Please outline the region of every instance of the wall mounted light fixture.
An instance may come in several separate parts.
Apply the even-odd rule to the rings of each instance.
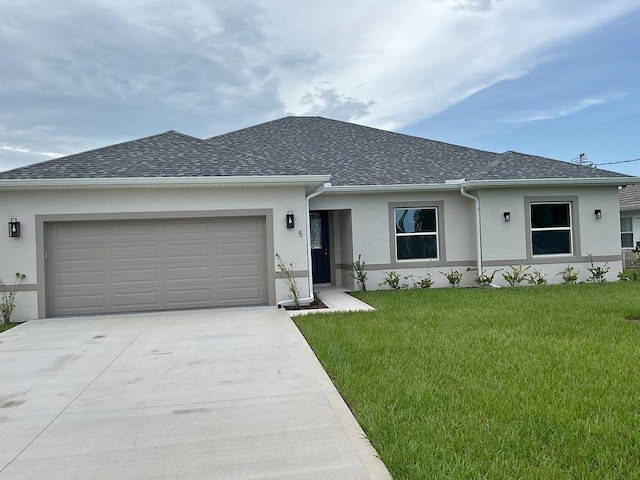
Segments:
[[[510,216],[510,212],[506,211],[504,213],[503,211],[504,221],[506,222],[510,222],[511,218]]]
[[[20,222],[18,222],[16,218],[11,218],[9,223],[8,224],[9,233],[9,237],[20,237]]]
[[[293,211],[289,210],[286,215],[286,226],[288,229],[292,229],[295,228],[294,217]]]
[[[596,219],[601,219],[602,217],[602,213],[601,209],[595,209],[594,212]]]

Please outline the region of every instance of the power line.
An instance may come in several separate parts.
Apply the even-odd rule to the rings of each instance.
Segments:
[[[628,160],[612,162],[608,162],[595,164],[593,164],[597,166],[604,165],[609,165],[618,164],[635,162],[640,161],[640,157],[636,159]]]

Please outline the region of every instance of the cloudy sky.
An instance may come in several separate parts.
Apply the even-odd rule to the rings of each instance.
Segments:
[[[640,2],[636,0],[401,0],[301,1],[287,0],[73,1],[0,0],[0,171],[172,129],[203,138],[288,115],[318,115],[498,152],[514,150],[570,161],[585,151],[588,160],[598,164],[640,159]],[[640,161],[600,166],[640,176]]]

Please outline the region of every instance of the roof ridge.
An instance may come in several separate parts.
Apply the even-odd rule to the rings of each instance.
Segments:
[[[211,140],[218,137],[222,137],[230,134],[234,134],[257,127],[278,122],[282,122],[286,120],[307,119],[317,119],[333,123],[337,123],[352,126],[356,126],[365,129],[372,130],[381,134],[389,136],[400,136],[424,142],[431,142],[442,145],[446,145],[458,148],[480,152],[487,154],[496,154],[496,152],[461,145],[418,136],[396,131],[391,131],[358,123],[330,118],[321,116],[290,115],[277,119],[268,121],[258,124],[207,138],[206,140]]]

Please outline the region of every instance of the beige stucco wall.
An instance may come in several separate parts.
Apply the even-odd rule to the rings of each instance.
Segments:
[[[383,272],[392,270],[399,271],[403,275],[425,275],[428,270],[438,286],[447,286],[447,279],[437,271],[447,270],[447,266],[453,262],[457,268],[464,270],[460,265],[470,266],[475,263],[474,211],[473,202],[463,197],[456,191],[448,192],[423,192],[364,194],[338,194],[322,195],[311,200],[311,210],[351,210],[351,228],[353,245],[352,258],[356,259],[360,253],[366,264],[368,275],[367,285],[369,289],[378,289],[385,276]],[[389,203],[422,202],[429,203],[444,202],[444,223],[447,232],[443,237],[446,262],[434,261],[426,261],[398,263],[392,258],[391,227],[389,212]],[[465,279],[473,283],[472,275],[468,274]]]
[[[36,250],[36,215],[89,214],[115,214],[133,212],[144,214],[150,212],[167,212],[166,218],[171,218],[172,213],[205,212],[207,216],[215,216],[215,211],[235,211],[249,215],[252,210],[271,210],[272,248],[269,256],[279,253],[301,276],[297,279],[302,295],[308,295],[306,247],[305,194],[303,187],[233,187],[133,188],[101,189],[0,191],[0,218],[16,217],[21,223],[21,238],[9,238],[8,233],[0,234],[0,279],[11,284],[17,271],[27,274],[24,284],[36,284],[44,280],[37,277],[37,257],[44,254]],[[17,308],[13,316],[14,321],[22,321],[37,318],[38,297],[36,291],[21,291],[16,297]],[[283,281],[276,278],[275,266],[269,273],[276,302],[288,299],[288,291]],[[285,216],[290,209],[295,215],[296,229],[286,229]]]
[[[556,274],[570,264],[580,271],[580,280],[587,280],[588,253],[605,260],[595,262],[603,267],[607,262],[610,269],[607,280],[614,280],[621,267],[618,203],[618,189],[614,187],[542,188],[507,188],[483,189],[472,193],[479,195],[481,200],[481,220],[484,270],[506,268],[513,264],[529,265],[545,274],[549,283],[558,283],[562,278]],[[428,271],[437,286],[447,286],[448,282],[440,272],[456,269],[460,271],[476,266],[475,221],[475,203],[455,191],[364,194],[339,194],[323,195],[312,200],[312,210],[352,209],[353,258],[361,254],[367,265],[369,289],[376,289],[385,278],[384,271],[395,270],[403,276],[424,276]],[[439,261],[395,262],[393,256],[389,203],[442,202],[444,217],[444,257]],[[527,207],[526,198],[555,199],[559,197],[575,200],[577,217],[574,219],[577,247],[572,256],[533,257],[527,254],[527,239],[529,232],[525,219]],[[474,285],[475,272],[468,272],[463,278],[463,285]],[[496,275],[495,284],[506,285],[501,272]],[[511,211],[511,222],[504,222],[503,211]],[[594,209],[602,209],[602,219],[595,219]]]

